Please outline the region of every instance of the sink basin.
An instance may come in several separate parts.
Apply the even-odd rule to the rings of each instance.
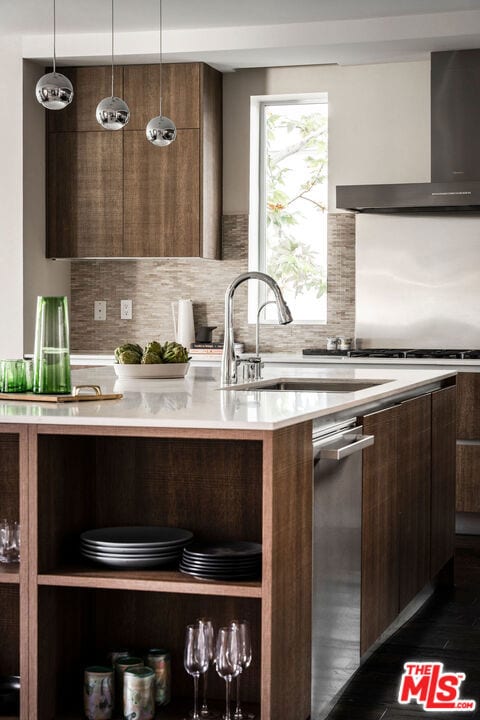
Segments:
[[[332,392],[339,393],[354,392],[367,389],[390,381],[388,380],[367,380],[345,379],[291,378],[277,378],[272,380],[267,380],[225,387],[224,390],[246,391],[253,390],[257,391],[304,392]]]

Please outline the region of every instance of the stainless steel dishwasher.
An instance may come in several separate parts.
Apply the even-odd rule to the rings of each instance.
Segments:
[[[342,426],[313,433],[314,472],[313,561],[312,672],[312,720],[321,720],[331,708],[335,697],[359,666],[360,654],[361,526],[362,492],[362,450],[374,443],[374,436],[363,436],[363,428],[352,421]]]

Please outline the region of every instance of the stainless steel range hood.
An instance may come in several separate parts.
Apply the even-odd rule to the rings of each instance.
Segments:
[[[416,183],[340,186],[336,187],[336,207],[364,212],[410,212],[471,211],[480,212],[480,49],[431,53],[431,183]]]

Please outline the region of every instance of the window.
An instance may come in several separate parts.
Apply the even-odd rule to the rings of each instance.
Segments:
[[[313,98],[289,100],[252,99],[252,130],[251,223],[250,267],[267,273],[276,279],[289,305],[296,323],[327,323],[327,242],[326,225],[328,190],[327,184],[328,108],[325,96]],[[260,283],[249,299],[249,320],[255,322],[258,306],[270,298],[266,288]],[[265,308],[267,321],[276,322],[275,306],[270,305]]]

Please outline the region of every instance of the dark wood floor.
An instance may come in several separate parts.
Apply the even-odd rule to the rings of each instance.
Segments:
[[[353,678],[329,715],[327,720],[413,720],[418,717],[427,720],[447,720],[452,717],[478,720],[480,716],[480,537],[457,536],[457,547],[455,557],[455,589],[437,591],[424,607],[369,658]],[[474,712],[427,712],[418,704],[400,705],[396,700],[404,663],[409,660],[442,661],[446,671],[466,672],[466,678],[461,687],[461,697],[476,700],[478,706]]]

